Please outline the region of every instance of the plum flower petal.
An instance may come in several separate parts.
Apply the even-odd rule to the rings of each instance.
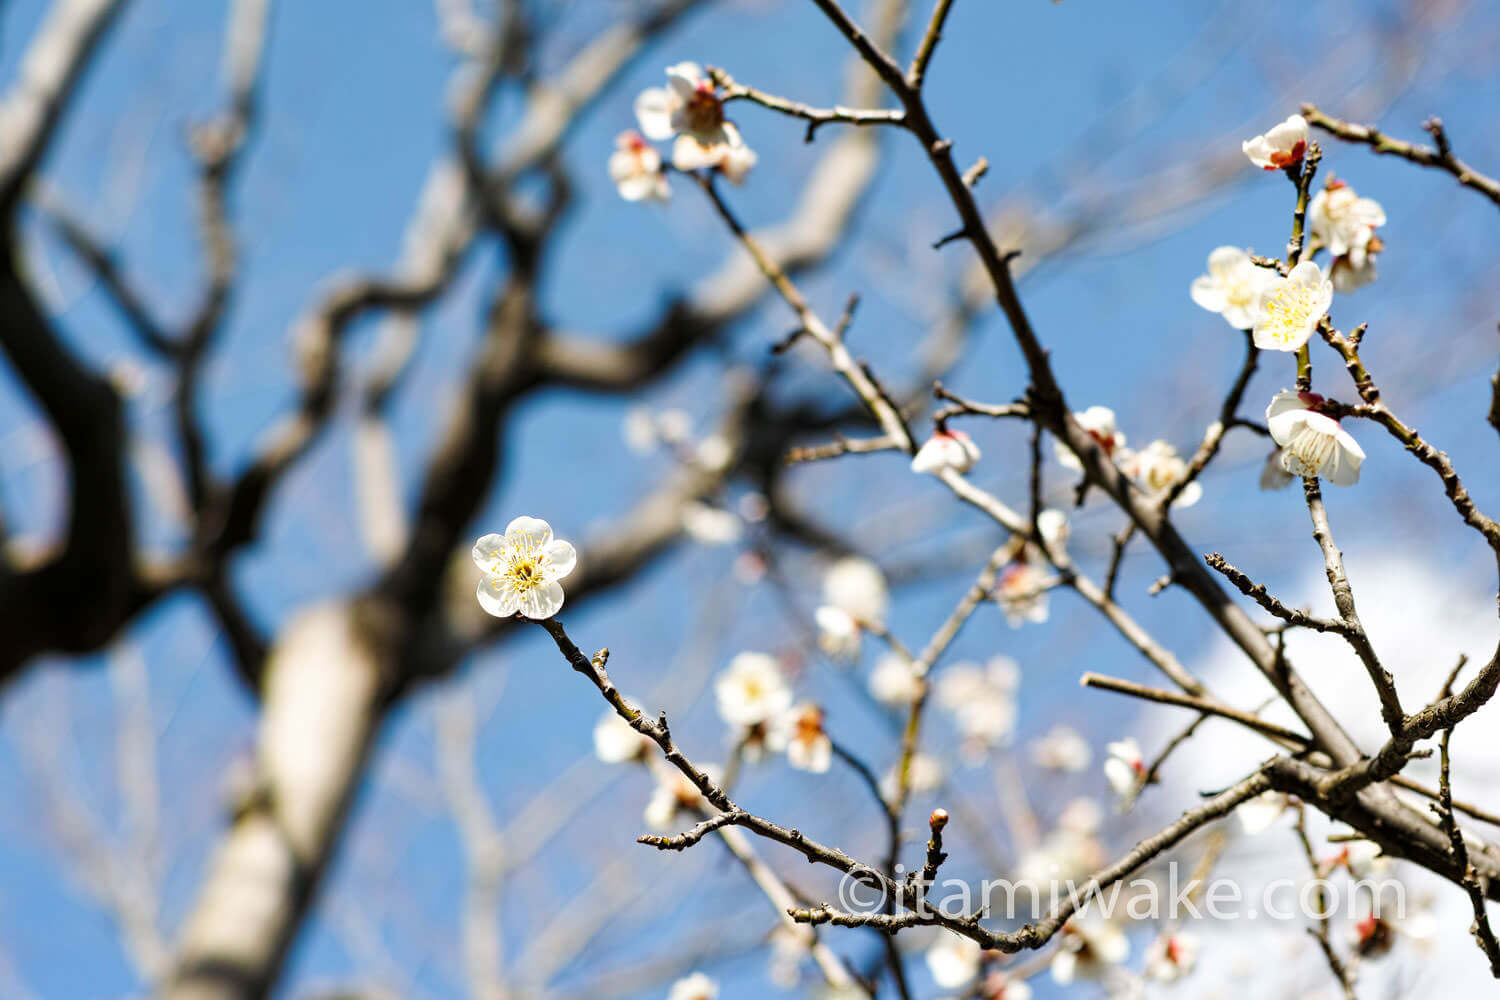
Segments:
[[[1333,286],[1315,262],[1306,260],[1295,266],[1286,277],[1275,279],[1263,293],[1253,330],[1254,345],[1261,349],[1296,351],[1303,347],[1332,303]]]
[[[1266,170],[1283,169],[1301,160],[1305,154],[1308,138],[1308,124],[1301,115],[1292,115],[1266,132],[1242,143],[1242,150],[1254,165]]]
[[[1192,300],[1206,310],[1221,314],[1230,325],[1237,329],[1249,329],[1254,326],[1261,296],[1276,276],[1274,271],[1257,266],[1243,249],[1231,246],[1220,246],[1209,255],[1206,274],[1194,280],[1190,288]]]
[[[1099,444],[1107,457],[1113,457],[1116,450],[1126,445],[1126,436],[1117,429],[1116,416],[1113,410],[1107,407],[1095,405],[1073,415],[1078,424]],[[1082,465],[1077,457],[1065,443],[1058,441],[1055,446],[1056,456],[1061,466],[1076,471],[1082,471]]]
[[[570,574],[576,566],[576,552],[571,543],[554,538],[550,525],[543,520],[523,516],[515,519],[508,525],[504,535],[488,534],[477,540],[470,555],[483,574],[475,595],[485,612],[497,617],[508,617],[519,613],[529,618],[540,620],[554,616],[564,603],[564,592],[558,580]]]
[[[1267,424],[1273,439],[1281,448],[1281,465],[1289,473],[1296,476],[1325,478],[1334,485],[1349,486],[1358,481],[1365,454],[1355,439],[1345,431],[1337,420],[1314,409],[1323,400],[1315,394],[1284,390],[1274,397],[1267,410]]]
[[[968,473],[981,456],[980,450],[965,432],[938,429],[921,447],[911,461],[911,468],[914,472],[935,474],[945,469],[951,469],[960,473]]]

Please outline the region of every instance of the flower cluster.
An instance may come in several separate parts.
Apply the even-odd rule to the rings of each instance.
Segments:
[[[1382,205],[1370,198],[1358,196],[1343,180],[1332,179],[1312,198],[1307,215],[1312,234],[1333,257],[1330,276],[1334,289],[1345,294],[1370,283],[1376,278],[1375,256],[1383,247],[1383,242],[1373,233],[1376,228],[1385,224],[1386,218]]]
[[[671,166],[680,171],[716,170],[735,184],[741,184],[758,159],[756,153],[745,144],[737,127],[724,116],[723,98],[710,78],[697,63],[683,62],[667,68],[667,87],[646,89],[636,98],[634,110],[641,131],[625,131],[616,139],[616,150],[609,159],[609,173],[624,200],[665,200],[670,196],[661,155],[647,140],[660,141],[672,140]]]

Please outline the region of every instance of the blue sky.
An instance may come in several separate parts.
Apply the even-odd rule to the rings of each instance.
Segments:
[[[1066,222],[1088,205],[1101,230],[1027,273],[1022,294],[1074,405],[1110,404],[1134,442],[1162,437],[1190,450],[1240,363],[1240,337],[1186,296],[1210,249],[1229,242],[1276,254],[1290,226],[1290,185],[1247,167],[1207,195],[1143,225],[1127,225],[1147,192],[1170,195],[1202,163],[1311,100],[1419,140],[1422,119],[1441,113],[1462,157],[1500,171],[1500,79],[1493,70],[1500,20],[1481,4],[1438,4],[1416,16],[1407,4],[1171,3],[1145,16],[1132,4],[958,2],[929,81],[932,105],[961,162],[990,159],[980,192]],[[289,327],[337,272],[389,269],[429,163],[449,139],[441,113],[450,61],[426,2],[330,0],[274,8],[262,122],[233,198],[246,276],[203,394],[214,469],[229,473],[292,395]],[[476,760],[492,808],[504,818],[587,751],[598,706],[541,642],[525,635],[474,658],[455,682],[418,694],[392,718],[323,901],[294,956],[281,996],[306,996],[319,984],[382,979],[377,958],[400,970],[398,993],[463,996],[455,928],[463,877],[452,820],[430,794],[437,698],[459,684],[485,706]],[[543,287],[545,312],[562,328],[624,338],[731,250],[725,232],[684,186],[667,208],[622,204],[603,166],[636,92],[681,58],[727,67],[740,80],[817,104],[838,100],[846,50],[808,3],[746,0],[710,6],[664,37],[582,121],[564,151],[580,191]],[[1323,166],[1383,202],[1389,219],[1379,283],[1334,305],[1339,326],[1370,322],[1365,357],[1393,407],[1454,457],[1482,508],[1498,507],[1494,430],[1484,423],[1500,318],[1495,207],[1441,175],[1328,142]],[[215,109],[223,3],[136,0],[109,37],[45,169],[47,182],[112,238],[130,275],[170,317],[186,313],[199,277],[183,126]],[[102,655],[82,663],[40,662],[0,700],[0,796],[24,804],[0,820],[0,956],[38,997],[122,997],[138,987],[111,921],[79,883],[42,814],[50,790],[29,761],[30,726],[61,726],[62,772],[115,838],[124,828],[114,757],[117,692]],[[157,605],[126,638],[148,663],[164,828],[163,928],[169,935],[189,904],[222,814],[223,772],[252,745],[254,719],[202,606],[182,597]],[[771,594],[731,580],[732,550],[687,548],[567,620],[582,646],[610,645],[623,688],[650,692],[669,663],[683,678],[667,689],[679,733],[706,758],[722,751],[722,734],[701,678],[743,647],[797,645]],[[693,890],[624,911],[557,980],[577,984],[729,910],[770,927],[772,914],[722,856],[661,858],[633,845],[646,779],[615,777],[520,877],[501,912],[513,944],[587,885],[586,875],[614,858],[632,858],[640,882]],[[951,209],[916,147],[895,135],[849,246],[804,284],[815,305],[831,316],[851,290],[866,295],[851,340],[884,373],[908,366],[934,289],[954,283],[968,259],[962,245],[934,254],[925,245],[951,228]],[[669,462],[626,455],[618,429],[628,401],[549,391],[526,402],[509,429],[510,471],[474,531],[496,530],[518,512],[547,517],[564,537],[581,537],[654,486]],[[977,539],[971,556],[898,592],[894,628],[917,644],[937,625],[985,558],[983,523],[890,455],[813,468],[793,478],[797,498],[888,563],[905,563],[942,539]],[[371,573],[351,511],[348,414],[279,489],[264,542],[234,565],[235,581],[257,621],[269,629],[307,601],[355,588]],[[1121,703],[1076,689],[1083,669],[1149,681],[1151,668],[1064,593],[1049,624],[1011,632],[998,614],[977,620],[954,648],[954,659],[1009,654],[1023,665],[1023,737],[1061,720],[1086,727],[1099,745],[1130,725]],[[1481,553],[1446,507],[1435,479],[1369,426],[1357,428],[1369,458],[1360,486],[1327,497],[1357,589],[1361,567],[1405,555],[1490,587]],[[1178,518],[1193,545],[1218,550],[1271,586],[1303,578],[1316,559],[1298,492],[1256,492],[1261,443],[1233,435],[1200,503]],[[476,333],[486,289],[504,263],[488,243],[472,256],[454,290],[426,316],[418,362],[392,413],[408,499]],[[0,503],[19,532],[48,536],[62,520],[60,466],[31,402],[0,366]],[[145,359],[82,271],[37,224],[26,226],[27,252],[72,348],[102,368]],[[819,152],[796,125],[755,107],[733,113],[762,160],[733,204],[752,225],[782,218]],[[780,769],[750,776],[747,800],[802,828],[868,845],[870,824],[841,827],[807,803],[833,801],[854,817],[868,807],[848,774],[815,779]],[[1144,595],[1161,566],[1142,551],[1121,580],[1131,611],[1189,664],[1212,639],[1185,594]],[[1024,390],[1018,356],[999,316],[986,313],[949,385],[968,396],[1003,402]],[[819,663],[804,680],[848,739],[884,763],[893,752],[885,722],[849,694],[850,682]],[[1019,504],[1025,492],[1025,439],[1011,426],[969,426],[986,454],[977,481]],[[651,405],[685,407],[704,428],[716,412],[716,362],[698,356],[648,391]],[[588,33],[634,4],[588,0],[565,5],[541,71],[556,67]],[[788,313],[770,301],[733,331],[730,354],[753,362],[788,328]],[[0,21],[0,76],[9,81],[45,4],[15,0]],[[1092,505],[1075,520],[1075,546],[1086,567],[1098,569],[1120,516]],[[760,957],[718,965],[729,999],[765,995]],[[163,434],[167,383],[157,372],[131,411],[143,435]],[[1291,379],[1289,358],[1267,358],[1246,399],[1250,416]],[[843,387],[812,370],[794,377],[794,391],[837,400]],[[1351,395],[1327,351],[1316,356],[1318,386]],[[487,128],[502,137],[517,105],[502,100]],[[1069,496],[1067,473],[1050,465],[1048,485],[1060,504]],[[869,957],[870,941],[833,936],[838,950]],[[810,602],[817,565],[792,561]],[[356,358],[371,345],[372,323],[348,342]],[[1092,772],[1075,791],[1103,791]],[[1044,814],[1061,805],[1036,790]]]

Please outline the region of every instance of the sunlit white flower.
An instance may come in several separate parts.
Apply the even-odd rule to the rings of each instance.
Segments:
[[[1230,325],[1241,330],[1250,329],[1255,324],[1260,296],[1277,276],[1275,271],[1256,265],[1244,250],[1234,246],[1220,246],[1208,256],[1208,273],[1195,279],[1190,288],[1192,300],[1206,310],[1221,314]]]
[[[1356,880],[1372,878],[1385,873],[1390,869],[1391,863],[1378,844],[1368,840],[1361,839],[1345,842],[1336,854],[1320,862],[1318,875],[1325,878],[1339,868],[1343,868]]]
[[[1191,972],[1196,962],[1200,949],[1200,943],[1196,935],[1180,932],[1161,934],[1148,945],[1145,957],[1145,973],[1148,978],[1165,983],[1172,983]]]
[[[664,88],[649,88],[637,97],[634,109],[642,131],[648,138],[660,141],[679,135],[689,135],[706,146],[725,142],[723,104],[712,83],[697,63],[683,62],[667,68],[668,87]]]
[[[701,792],[685,775],[675,769],[665,770],[656,772],[656,786],[643,813],[643,820],[650,829],[660,832],[671,830],[678,825],[678,813],[685,810],[689,811],[701,809],[705,801]],[[713,780],[717,780],[717,768],[706,766],[701,769]]]
[[[830,769],[832,757],[832,744],[823,727],[824,711],[817,704],[805,703],[793,708],[779,717],[773,724],[769,744],[774,750],[785,750],[790,766],[815,773],[824,773]]]
[[[1237,807],[1236,812],[1243,832],[1248,835],[1256,835],[1269,829],[1288,811],[1290,804],[1288,797],[1282,792],[1267,792],[1248,800]]]
[[[1126,798],[1133,794],[1139,783],[1145,776],[1146,769],[1140,748],[1133,737],[1107,744],[1108,757],[1104,766],[1106,776],[1115,793],[1122,798]]]
[[[981,759],[987,751],[1008,741],[1013,733],[1017,718],[1016,695],[1020,678],[1019,666],[1007,657],[999,656],[991,659],[984,668],[974,663],[955,664],[943,674],[937,686],[938,702],[954,714],[957,731],[964,741],[966,756],[973,760]]]
[[[1043,623],[1049,618],[1048,589],[1053,581],[1051,575],[1036,563],[1029,561],[1017,561],[1008,565],[1001,573],[995,588],[995,599],[1000,606],[1010,626],[1015,628],[1027,623]]]
[[[1343,181],[1333,180],[1314,195],[1307,212],[1308,224],[1313,235],[1321,241],[1334,258],[1342,257],[1354,251],[1365,251],[1375,228],[1385,224],[1386,216],[1382,206],[1370,197],[1360,197]]]
[[[908,706],[916,700],[922,690],[923,682],[918,678],[909,661],[897,653],[888,653],[877,662],[869,677],[869,688],[872,695],[883,704],[898,707]]]
[[[1032,757],[1037,765],[1046,770],[1065,773],[1079,773],[1087,768],[1092,758],[1092,751],[1087,741],[1073,728],[1063,725],[1056,725],[1032,745]]]
[[[980,450],[965,432],[938,429],[921,447],[911,461],[911,468],[914,472],[935,474],[947,468],[960,473],[967,473],[980,458]]]
[[[1099,978],[1111,967],[1125,961],[1129,953],[1129,941],[1116,925],[1102,921],[1070,920],[1059,935],[1061,946],[1051,965],[1051,973],[1055,982],[1061,985],[1071,984],[1078,977]]]
[[[1064,554],[1067,542],[1070,536],[1070,527],[1066,514],[1058,509],[1048,508],[1038,512],[1036,521],[1043,545],[1056,557],[1060,557]],[[1035,553],[1036,561],[1044,561],[1040,553]]]
[[[1306,150],[1308,138],[1308,124],[1301,115],[1292,115],[1266,132],[1242,143],[1242,150],[1254,165],[1267,170],[1282,169],[1301,160]]]
[[[593,737],[596,756],[604,763],[619,763],[639,759],[652,744],[651,740],[631,727],[629,723],[611,709],[604,713],[594,727]]]
[[[1145,491],[1154,496],[1162,496],[1186,476],[1188,468],[1187,463],[1170,443],[1163,440],[1156,440],[1140,451],[1130,452],[1121,459],[1121,469]],[[1202,486],[1195,480],[1185,486],[1173,502],[1173,507],[1187,507],[1197,502],[1202,496]]]
[[[1116,416],[1113,410],[1103,406],[1095,405],[1073,415],[1078,424],[1099,444],[1106,457],[1112,457],[1117,449],[1125,445],[1127,437],[1118,431],[1116,424]],[[1055,446],[1057,459],[1064,467],[1081,472],[1082,466],[1076,455],[1063,442],[1058,441]]]
[[[825,654],[836,659],[853,660],[858,658],[862,633],[859,622],[844,609],[831,605],[822,605],[815,610],[815,622],[818,628],[818,644]]]
[[[733,543],[741,537],[743,527],[739,518],[732,513],[701,502],[693,502],[684,506],[681,517],[684,531],[690,537],[703,545],[721,545]]]
[[[678,980],[670,988],[667,1000],[716,1000],[719,994],[719,988],[716,982],[703,973],[695,972],[686,977]]]
[[[714,684],[719,714],[729,725],[746,729],[768,723],[792,706],[792,694],[785,681],[778,661],[767,653],[744,652],[735,656]]]
[[[874,564],[860,557],[850,556],[839,559],[828,568],[823,579],[823,597],[826,604],[842,609],[859,621],[874,623],[884,622],[889,607],[889,593],[884,576]]]
[[[530,619],[544,619],[555,615],[564,603],[563,589],[557,581],[572,572],[576,563],[576,551],[569,542],[555,539],[547,521],[521,515],[509,523],[504,534],[487,534],[476,540],[471,553],[474,562],[484,573],[477,590],[478,602],[487,613],[497,617],[509,617],[519,612]]]
[[[1324,478],[1335,485],[1348,486],[1357,483],[1365,454],[1357,442],[1342,428],[1339,421],[1315,410],[1324,400],[1314,393],[1283,390],[1274,397],[1267,410],[1267,424],[1272,437],[1281,448],[1281,464],[1291,474],[1305,477],[1316,476]]]
[[[628,129],[616,138],[616,151],[609,158],[608,169],[621,197],[628,201],[655,200],[666,201],[670,195],[670,189],[662,169],[661,155],[639,133]]]
[[[925,957],[931,976],[938,986],[948,989],[959,988],[971,982],[977,976],[984,950],[976,940],[950,932],[941,934],[927,951]]]
[[[1284,277],[1275,277],[1262,295],[1253,331],[1253,340],[1256,347],[1269,350],[1297,351],[1308,341],[1332,303],[1333,285],[1323,274],[1316,262],[1304,259]]]

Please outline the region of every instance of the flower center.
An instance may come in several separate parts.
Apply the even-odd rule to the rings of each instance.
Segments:
[[[1289,152],[1273,151],[1269,157],[1271,163],[1277,167],[1285,167],[1302,159],[1305,152],[1305,141],[1297,141]]]
[[[1337,444],[1334,437],[1304,425],[1283,450],[1283,466],[1289,473],[1305,477],[1318,475],[1333,454]]]
[[[714,132],[723,124],[724,116],[721,102],[714,93],[711,84],[705,82],[700,84],[684,105],[683,112],[689,131],[700,135]]]
[[[1263,306],[1271,337],[1283,343],[1289,343],[1297,339],[1297,335],[1314,319],[1313,311],[1317,289],[1305,285],[1287,281],[1281,283],[1271,294]]]
[[[540,587],[545,580],[542,568],[542,558],[529,552],[513,556],[506,564],[497,564],[494,573],[506,579],[517,592],[525,593]]]

